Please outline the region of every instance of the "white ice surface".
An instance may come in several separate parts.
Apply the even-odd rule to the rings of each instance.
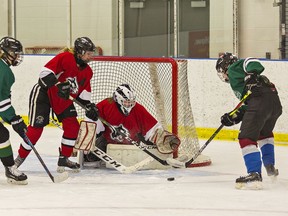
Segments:
[[[83,170],[79,173],[70,173],[69,179],[59,184],[52,183],[33,152],[29,156],[20,169],[28,175],[28,185],[10,185],[6,183],[3,166],[0,166],[0,216],[70,216],[74,215],[81,216],[184,216],[253,216],[257,215],[266,216],[288,216],[288,147],[276,146],[276,164],[279,169],[280,174],[276,183],[272,183],[263,170],[264,190],[259,191],[235,190],[234,183],[236,178],[246,173],[238,142],[226,142],[213,140],[204,151],[204,155],[209,155],[213,162],[211,166],[197,168],[141,171],[131,174],[121,174],[115,170],[100,169],[88,170]],[[56,168],[58,153],[58,147],[61,137],[61,131],[56,128],[45,128],[44,132],[36,147],[53,175],[57,175]],[[9,128],[15,158],[17,155],[17,151],[20,139],[16,133]],[[175,177],[175,181],[167,181],[167,177]],[[206,140],[201,140],[201,146]]]

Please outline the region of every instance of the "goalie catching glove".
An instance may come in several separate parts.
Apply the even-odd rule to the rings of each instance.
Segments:
[[[158,151],[163,154],[168,154],[172,153],[177,149],[181,142],[179,138],[175,135],[161,128],[158,128],[149,140],[150,141],[154,143],[157,147]]]
[[[221,123],[225,126],[232,126],[239,123],[240,122],[241,122],[245,113],[245,110],[240,108],[241,109],[237,110],[233,115],[230,114],[234,111],[228,112],[230,113],[225,113],[221,118]]]

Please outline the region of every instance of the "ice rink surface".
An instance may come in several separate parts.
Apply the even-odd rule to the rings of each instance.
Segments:
[[[132,174],[122,174],[115,170],[101,169],[83,170],[79,173],[70,173],[70,177],[64,182],[56,184],[51,181],[33,152],[29,156],[20,169],[28,175],[28,185],[7,185],[3,165],[0,166],[0,216],[70,216],[74,215],[89,216],[210,216],[272,216],[288,216],[288,147],[276,146],[276,165],[279,170],[280,174],[276,183],[272,183],[263,170],[263,179],[264,189],[259,191],[243,190],[235,190],[234,183],[236,178],[246,174],[242,156],[237,142],[229,142],[213,140],[202,153],[212,158],[212,165],[198,168],[158,170],[138,171]],[[47,127],[44,132],[36,147],[53,175],[57,175],[56,168],[58,157],[58,148],[61,137],[61,130]],[[9,128],[15,158],[16,156],[20,139],[16,133]],[[175,181],[167,181],[167,177],[175,177]],[[203,145],[206,140],[201,140],[199,145]]]

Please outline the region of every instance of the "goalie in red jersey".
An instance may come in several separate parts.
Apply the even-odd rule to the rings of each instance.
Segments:
[[[115,127],[119,128],[123,131],[127,131],[129,134],[131,139],[137,142],[141,141],[146,144],[156,145],[159,152],[163,154],[169,154],[175,151],[180,144],[180,139],[175,135],[165,130],[159,122],[148,112],[144,106],[136,102],[136,93],[129,84],[123,84],[118,86],[113,95],[113,97],[104,99],[96,105],[97,107],[99,116]],[[118,134],[113,133],[108,126],[104,125],[99,119],[97,122],[97,134],[96,146],[106,152],[107,144],[131,144]],[[88,163],[99,159],[92,153],[84,155],[84,161]]]
[[[77,118],[77,113],[72,101],[68,99],[70,95],[83,103],[87,107],[86,116],[90,119],[96,121],[97,119],[97,112],[94,104],[90,102],[91,94],[91,90],[90,81],[93,74],[92,70],[88,64],[92,59],[96,48],[92,41],[86,37],[80,37],[75,40],[74,49],[68,49],[52,58],[41,70],[38,82],[33,88],[30,94],[29,105],[29,123],[27,135],[32,144],[35,145],[42,133],[45,126],[49,124],[49,117],[51,108],[63,126],[63,137],[62,135],[60,154],[58,162],[58,171],[63,172],[66,167],[77,171],[80,167],[78,163],[70,161],[68,158],[71,156],[79,128],[79,124]],[[31,151],[31,147],[23,141],[18,151],[19,155],[15,160],[15,165],[19,167]]]

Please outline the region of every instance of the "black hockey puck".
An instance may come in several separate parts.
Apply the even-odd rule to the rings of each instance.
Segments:
[[[168,179],[167,177],[167,181],[174,181],[176,179],[173,177],[169,177]]]

